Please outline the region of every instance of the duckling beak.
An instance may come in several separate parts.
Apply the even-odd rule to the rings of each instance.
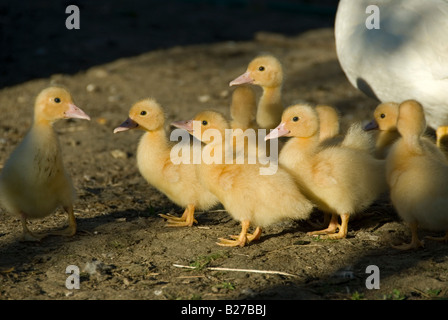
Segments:
[[[75,105],[71,103],[70,102],[68,110],[64,112],[65,119],[66,118],[76,118],[81,119],[90,120],[90,117],[82,110]]]
[[[378,123],[374,120],[373,120],[368,123],[368,124],[364,126],[364,130],[367,131],[368,131],[372,130],[377,129],[379,128]]]
[[[250,72],[248,71],[246,72],[235,79],[229,83],[229,86],[245,84],[249,84],[254,82],[254,79],[250,76]]]
[[[288,135],[291,132],[285,128],[285,123],[283,122],[279,124],[275,129],[271,130],[269,134],[265,136],[265,141],[270,140],[268,139],[273,139],[284,136]]]
[[[139,126],[137,122],[136,122],[130,118],[128,118],[119,126],[114,129],[113,133],[116,134],[114,133],[125,131],[136,128]]]
[[[178,128],[183,129],[191,133],[193,130],[193,120],[189,120],[187,121],[176,121],[171,123],[171,125]]]

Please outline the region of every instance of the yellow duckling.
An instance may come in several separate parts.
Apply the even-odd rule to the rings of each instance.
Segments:
[[[173,144],[169,141],[164,127],[165,123],[165,116],[162,108],[154,99],[144,99],[134,104],[129,111],[129,118],[123,122],[120,126],[114,129],[114,133],[136,128],[146,131],[139,143],[137,151],[137,164],[140,172],[147,182],[164,194],[172,201],[180,207],[186,208],[183,214],[180,218],[169,215],[165,215],[161,214],[160,216],[168,220],[167,226],[176,227],[191,226],[197,222],[194,218],[194,213],[197,208],[205,210],[209,209],[218,204],[217,198],[206,189],[202,187],[196,175],[195,166],[191,160],[189,163],[173,163],[171,157],[171,151]]]
[[[392,203],[402,219],[409,224],[412,234],[411,243],[396,247],[404,250],[417,248],[423,246],[423,242],[419,240],[417,231],[419,226],[428,229],[438,231],[447,231],[445,237],[431,239],[448,241],[448,163],[443,153],[428,139],[422,139],[426,126],[425,116],[421,104],[414,100],[409,100],[400,104],[397,124],[397,128],[401,136],[388,153],[386,169],[387,180],[391,190],[390,194]]]
[[[308,218],[313,208],[311,202],[304,197],[298,189],[294,180],[285,170],[279,167],[274,174],[261,174],[261,164],[227,164],[224,159],[225,149],[228,148],[224,139],[225,135],[225,129],[229,128],[229,124],[222,114],[211,111],[203,111],[196,115],[193,120],[185,122],[181,127],[200,140],[205,143],[210,155],[216,156],[216,161],[204,161],[197,167],[200,179],[204,186],[216,195],[225,208],[234,219],[241,222],[242,230],[238,236],[232,236],[233,240],[227,239],[220,239],[219,246],[244,246],[249,243],[260,238],[263,227],[287,218],[298,219],[304,219]],[[247,233],[251,223],[257,226],[253,234]],[[200,124],[200,130],[194,130],[194,123]],[[212,137],[209,133],[214,131],[216,135]]]
[[[35,102],[33,123],[29,131],[7,160],[0,175],[0,202],[9,213],[21,217],[24,241],[37,241],[43,238],[43,235],[35,235],[27,228],[27,220],[43,218],[53,213],[61,205],[68,214],[69,227],[61,232],[53,232],[52,234],[72,236],[76,233],[76,221],[73,210],[73,204],[75,197],[75,191],[70,178],[63,165],[61,150],[57,136],[52,126],[54,122],[60,119],[76,118],[90,120],[89,116],[73,104],[72,97],[68,91],[59,87],[49,87],[41,92],[37,97]]]
[[[378,105],[375,110],[373,120],[367,124],[364,128],[367,131],[376,129],[380,132],[376,135],[375,156],[379,159],[385,159],[390,148],[393,144],[400,136],[396,127],[396,124],[398,116],[398,110],[399,104],[394,102],[386,102]]]
[[[351,127],[340,145],[329,147],[322,147],[319,143],[319,119],[316,110],[308,105],[294,105],[284,111],[280,125],[265,138],[269,139],[284,136],[292,137],[286,143],[279,156],[279,163],[295,176],[305,195],[315,203],[319,209],[333,215],[328,228],[310,233],[310,235],[325,234],[324,238],[337,239],[346,237],[348,222],[350,216],[365,209],[382,193],[387,190],[384,167],[384,161],[374,159],[370,152],[372,144],[370,136],[357,125]],[[341,216],[341,225],[338,224],[338,216]]]
[[[340,134],[340,128],[339,115],[336,109],[331,106],[325,105],[317,105],[315,108],[319,118],[320,127],[319,128],[319,141],[322,146],[327,146],[336,145],[342,142],[343,138]],[[324,218],[323,225],[327,226],[329,223],[332,215],[328,213],[324,213]],[[318,227],[319,225],[309,221],[312,226]]]
[[[280,121],[283,110],[282,97],[283,69],[281,64],[278,59],[271,55],[263,55],[252,60],[249,64],[246,72],[230,82],[230,86],[245,84],[252,84],[261,86],[263,90],[263,93],[258,103],[256,117],[256,121],[259,127],[265,129],[274,129],[275,127]]]

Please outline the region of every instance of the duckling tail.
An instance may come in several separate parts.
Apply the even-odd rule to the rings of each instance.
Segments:
[[[372,135],[364,130],[363,129],[360,123],[356,123],[351,125],[346,134],[342,144],[345,147],[365,151],[370,153],[374,152],[375,144]]]

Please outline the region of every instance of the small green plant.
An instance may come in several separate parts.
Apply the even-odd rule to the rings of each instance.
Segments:
[[[390,294],[385,295],[382,297],[386,300],[404,300],[406,297],[397,289],[393,289],[392,293]]]
[[[363,300],[364,298],[364,294],[362,293],[358,293],[360,292],[356,291],[352,294],[351,299],[352,300]]]
[[[148,208],[147,207],[148,216],[156,216],[157,214],[155,208],[150,204]]]
[[[221,289],[234,290],[235,288],[235,287],[232,283],[228,282],[223,282],[219,284],[215,287]]]
[[[190,263],[190,266],[196,268],[194,269],[199,270],[204,268],[210,264],[211,262],[221,258],[225,258],[229,256],[228,252],[219,251],[219,252],[212,253],[208,255],[200,256]]]
[[[434,298],[438,297],[442,290],[440,289],[429,289],[428,291],[427,289],[427,294],[429,297]]]

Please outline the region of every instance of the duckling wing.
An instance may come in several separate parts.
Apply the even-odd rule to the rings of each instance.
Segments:
[[[322,159],[322,160],[317,162],[313,165],[312,169],[314,180],[317,186],[324,187],[332,186],[337,184],[337,181],[334,175],[334,165],[331,161],[326,159]]]
[[[172,163],[170,159],[167,159],[164,164],[163,168],[162,169],[162,173],[164,177],[168,182],[172,183],[176,183],[180,181],[180,174],[181,176],[180,169],[180,165],[176,165]]]

